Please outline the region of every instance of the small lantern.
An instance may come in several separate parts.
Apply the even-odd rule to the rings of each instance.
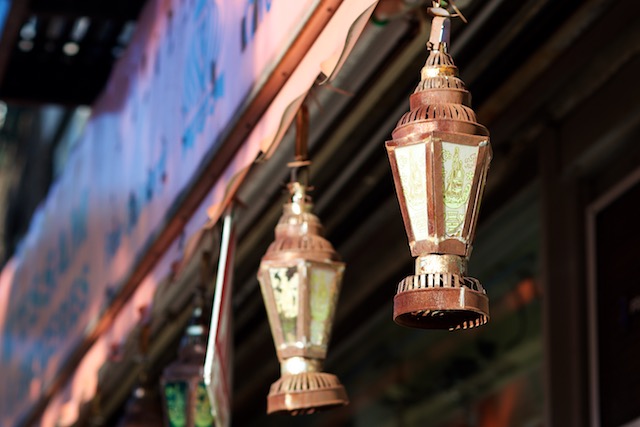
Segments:
[[[139,308],[141,323],[140,334],[138,338],[138,349],[139,353],[135,359],[140,368],[138,375],[137,384],[131,396],[127,402],[124,415],[118,425],[118,427],[160,427],[164,425],[162,414],[161,402],[158,390],[157,383],[149,378],[148,371],[148,356],[151,333],[151,321],[149,307],[145,305]],[[95,408],[99,410],[101,392],[99,390]],[[102,420],[99,418],[97,423],[101,424]]]
[[[430,13],[434,15],[429,43],[429,56],[421,73],[421,81],[410,98],[410,111],[403,116],[392,133],[393,139],[386,144],[397,194],[412,255],[416,258],[416,274],[400,281],[394,301],[394,320],[401,325],[421,328],[452,329],[465,329],[485,324],[489,319],[487,295],[477,279],[466,277],[466,270],[491,154],[488,130],[477,122],[475,113],[470,107],[470,97],[448,52],[450,14],[442,8],[430,8]]]
[[[164,425],[160,400],[157,391],[157,387],[152,387],[148,384],[140,384],[133,392],[126,405],[125,414],[117,427],[160,427]]]
[[[204,380],[204,363],[206,351],[206,328],[202,317],[202,311],[201,307],[196,307],[190,324],[187,328],[180,347],[178,359],[163,371],[162,385],[164,406],[166,417],[167,427],[209,427],[214,425],[214,419],[210,402]]]
[[[329,241],[322,237],[322,227],[317,217],[311,213],[312,205],[308,202],[304,186],[297,181],[288,185],[291,192],[291,202],[284,205],[284,212],[276,227],[275,239],[262,259],[258,275],[276,349],[281,366],[281,378],[272,384],[268,399],[267,413],[285,412],[292,415],[312,413],[320,409],[348,404],[346,392],[336,376],[322,372],[322,365],[326,355],[333,319],[345,264],[339,261],[339,257]]]

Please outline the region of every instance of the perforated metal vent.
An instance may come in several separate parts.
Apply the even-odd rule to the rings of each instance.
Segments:
[[[486,294],[486,292],[478,280],[471,277],[464,277],[456,274],[436,273],[431,273],[429,274],[424,274],[411,276],[407,277],[400,282],[397,289],[397,292],[403,292],[411,290],[430,288],[453,287],[460,287],[464,286],[474,291]]]
[[[311,414],[319,410],[323,410],[338,406],[342,406],[348,403],[346,392],[338,379],[335,375],[318,372],[306,372],[298,374],[284,376],[272,384],[268,399],[270,413],[285,412],[295,415]]]
[[[476,116],[474,111],[470,108],[460,104],[430,104],[408,112],[403,115],[397,125],[397,127],[403,126],[412,123],[430,120],[456,120],[461,121],[476,122]]]
[[[334,251],[333,247],[329,241],[320,236],[314,235],[302,235],[300,236],[288,236],[284,238],[280,238],[275,240],[268,249],[268,253],[273,254],[274,252],[295,251],[303,252],[308,251]]]
[[[453,59],[448,53],[441,50],[435,51],[437,50],[431,50],[425,65],[428,67],[440,67],[444,66],[455,67]]]
[[[394,320],[400,324],[413,327],[456,330],[474,328],[485,324],[489,321],[488,310],[488,301],[485,290],[477,279],[450,273],[426,273],[407,277],[399,283],[394,301]],[[434,298],[436,292],[438,297]]]
[[[452,76],[438,76],[434,77],[428,78],[419,82],[414,92],[415,93],[431,89],[451,89],[466,90],[466,87],[464,83],[460,78]]]

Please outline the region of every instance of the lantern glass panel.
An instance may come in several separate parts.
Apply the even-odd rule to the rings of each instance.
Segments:
[[[328,342],[329,328],[328,324],[331,318],[335,304],[334,299],[337,294],[337,277],[338,271],[334,268],[311,264],[308,272],[309,276],[310,296],[310,338],[311,344],[326,348]]]
[[[178,382],[170,382],[166,384],[164,389],[168,416],[169,420],[169,427],[185,427],[187,424],[187,400],[188,386],[187,382],[182,381]]]
[[[194,423],[196,427],[213,427],[214,419],[208,393],[204,382],[197,385],[196,393]]]
[[[477,146],[471,146],[446,142],[442,142],[443,191],[444,203],[444,213],[445,233],[446,237],[463,237],[462,235],[471,192],[479,149]]]
[[[273,267],[269,268],[270,281],[273,291],[276,308],[279,316],[285,345],[293,344],[297,342],[297,321],[299,309],[299,298],[300,276],[299,271],[297,266],[287,266],[283,267]]]
[[[426,160],[426,144],[419,143],[414,145],[400,146],[396,147],[395,154],[399,176],[402,184],[402,190],[404,194],[408,216],[415,240],[426,240],[429,234],[428,226],[427,203]]]

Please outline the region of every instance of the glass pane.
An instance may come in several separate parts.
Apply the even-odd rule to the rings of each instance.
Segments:
[[[478,152],[478,147],[455,144],[442,141],[443,173],[444,214],[445,226],[445,236],[450,237],[462,237],[462,233],[468,204],[475,171]]]
[[[395,153],[398,171],[405,200],[407,212],[410,220],[410,224],[415,240],[419,241],[427,239],[428,233],[427,198],[426,167],[426,144],[422,143],[403,147],[396,147]]]
[[[299,291],[299,275],[297,266],[289,267],[269,268],[269,272],[277,310],[279,315],[285,343],[293,343],[297,341],[296,329],[299,303],[298,301]]]
[[[196,427],[210,427],[214,425],[214,418],[212,414],[212,410],[208,394],[204,383],[200,383],[197,388],[196,393],[196,398],[194,419],[194,423]]]
[[[186,382],[172,382],[166,384],[164,389],[169,422],[169,427],[182,427],[186,426],[187,419],[186,416],[186,407],[188,386]]]
[[[335,305],[335,300],[337,296],[336,281],[336,272],[332,269],[319,267],[314,265],[310,265],[308,274],[310,279],[310,313],[311,317],[310,332],[310,340],[313,345],[327,347],[329,333],[328,322],[332,316]]]

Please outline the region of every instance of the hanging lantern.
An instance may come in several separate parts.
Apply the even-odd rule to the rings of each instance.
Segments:
[[[281,378],[272,385],[268,398],[268,413],[288,412],[294,415],[313,412],[318,409],[348,404],[346,392],[336,376],[322,372],[322,363],[325,358],[334,314],[345,264],[339,261],[339,256],[328,241],[322,237],[322,227],[317,217],[311,213],[311,205],[305,195],[305,188],[302,184],[295,182],[290,184],[291,202],[284,205],[284,212],[276,227],[276,238],[262,259],[258,275],[279,360],[281,364]]]
[[[421,74],[421,81],[410,98],[410,110],[400,120],[386,144],[396,190],[412,255],[416,257],[415,274],[400,281],[394,301],[394,321],[401,325],[420,328],[452,329],[465,329],[485,324],[489,317],[487,295],[479,281],[466,275],[467,260],[471,252],[477,218],[491,155],[488,130],[477,122],[475,113],[470,107],[470,96],[458,74],[458,70],[448,52],[450,14],[442,8],[430,8],[430,13],[434,15],[429,43],[429,55]]]
[[[164,425],[162,414],[161,403],[156,388],[146,384],[140,384],[134,391],[132,395],[129,399],[126,406],[125,414],[122,419],[118,424],[118,427],[160,427]]]
[[[214,419],[209,398],[204,382],[204,364],[206,349],[206,330],[201,307],[196,307],[190,324],[187,328],[180,347],[178,359],[166,368],[163,373],[162,384],[164,408],[168,427],[209,427],[214,425]]]
[[[312,206],[306,194],[306,186],[297,180],[298,174],[306,176],[306,167],[310,162],[306,159],[308,112],[303,104],[297,118],[296,161],[288,165],[293,168],[292,181],[289,185],[291,200],[284,205],[283,213],[275,229],[275,239],[261,260],[258,276],[279,361],[281,365],[281,378],[272,384],[268,399],[267,413],[311,414],[317,410],[346,405],[348,401],[345,389],[335,375],[322,372],[345,264],[341,262],[331,243],[322,236],[323,230],[318,218],[311,212]]]
[[[157,388],[157,384],[153,381],[150,381],[148,374],[148,356],[151,334],[151,319],[149,316],[149,307],[145,305],[139,308],[141,323],[140,333],[138,339],[138,354],[136,358],[140,368],[137,380],[137,386],[135,387],[131,396],[127,402],[124,416],[118,424],[118,427],[160,427],[164,425],[160,398]],[[100,391],[95,404],[97,405],[95,409],[99,412],[100,398]],[[102,421],[99,416],[98,425]]]

